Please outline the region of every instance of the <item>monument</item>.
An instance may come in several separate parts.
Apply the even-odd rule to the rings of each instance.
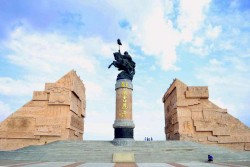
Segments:
[[[132,97],[133,85],[132,83],[133,77],[135,73],[135,63],[130,56],[126,50],[123,55],[122,53],[121,55],[120,49],[120,45],[123,45],[122,44],[119,38],[117,41],[119,48],[118,52],[113,53],[114,55],[115,61],[114,61],[109,65],[109,69],[113,64],[120,71],[121,71],[118,75],[116,81],[115,87],[116,93],[116,118],[113,125],[114,131],[114,141],[117,145],[118,144],[126,143],[126,141],[133,139],[133,134],[134,136],[133,130],[135,126],[133,122],[132,115]]]
[[[250,129],[237,119],[228,113],[226,109],[222,109],[210,101],[209,102],[209,98],[208,86],[188,86],[179,80],[175,79],[163,97],[164,108],[165,116],[165,132],[167,140],[173,140],[192,141],[201,143],[221,146],[228,147],[232,149],[250,151]]]
[[[32,100],[12,114],[0,124],[0,150],[13,150],[31,145],[41,145],[60,140],[83,140],[85,109],[85,89],[84,85],[74,70],[72,70],[56,82],[54,83],[45,83],[45,91],[34,91]]]

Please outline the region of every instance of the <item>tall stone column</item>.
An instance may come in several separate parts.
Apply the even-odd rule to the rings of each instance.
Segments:
[[[111,66],[117,67],[118,71],[121,71],[117,76],[115,88],[116,92],[116,117],[115,121],[113,125],[114,131],[114,138],[113,143],[119,145],[125,145],[129,143],[131,142],[129,141],[134,141],[133,139],[134,137],[133,130],[135,126],[132,119],[132,93],[133,87],[132,82],[135,72],[136,63],[132,60],[132,58],[128,53],[126,50],[123,55],[120,51],[120,47],[122,44],[120,40],[121,39],[117,39],[117,44],[119,45],[119,49],[118,52],[113,53],[115,61],[114,61],[107,67],[111,69]]]
[[[124,143],[124,141],[134,140],[133,139],[133,130],[135,126],[133,122],[132,115],[132,94],[133,88],[132,81],[127,79],[119,79],[121,80],[117,80],[115,87],[116,93],[116,117],[115,121],[113,125],[114,131],[114,141],[119,144]]]

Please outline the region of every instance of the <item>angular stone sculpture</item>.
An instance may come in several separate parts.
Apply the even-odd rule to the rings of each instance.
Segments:
[[[11,115],[0,124],[0,150],[13,150],[31,145],[40,145],[59,140],[83,140],[85,109],[85,86],[77,75],[73,70],[54,83],[46,83],[45,87],[45,91],[34,91],[32,100],[19,109]]]
[[[233,149],[250,151],[250,128],[246,126],[240,121],[229,114],[226,109],[222,109],[216,105],[209,101],[208,87],[204,86],[188,86],[179,80],[175,79],[163,97],[164,108],[165,116],[165,132],[167,140],[174,140],[193,141],[202,143],[207,144],[223,146]]]

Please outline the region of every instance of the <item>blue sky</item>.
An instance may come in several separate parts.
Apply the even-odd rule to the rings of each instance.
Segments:
[[[136,72],[133,82],[134,86],[133,99],[133,112],[135,127],[135,139],[143,140],[145,136],[151,136],[156,140],[165,140],[164,127],[164,115],[162,97],[174,78],[178,78],[188,85],[193,86],[209,86],[210,100],[223,108],[227,108],[228,112],[250,127],[249,115],[250,111],[250,47],[250,0],[198,0],[156,1],[148,0],[134,1],[130,0],[124,1],[111,0],[107,1],[85,1],[77,0],[67,1],[49,0],[40,1],[0,0],[0,122],[32,98],[32,91],[37,90],[44,90],[44,82],[54,82],[70,70],[75,69],[85,84],[87,101],[87,116],[85,120],[85,139],[100,140],[113,140],[113,130],[112,126],[115,116],[115,96],[114,85],[118,72],[115,68],[110,69],[106,68],[113,60],[113,52],[117,51],[116,39],[120,38],[123,42],[122,51],[128,50],[136,63]]]

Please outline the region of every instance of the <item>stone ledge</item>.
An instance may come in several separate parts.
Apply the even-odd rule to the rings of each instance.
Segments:
[[[113,123],[113,128],[116,128],[121,127],[121,128],[125,127],[134,128],[135,126],[135,125],[132,120],[115,120],[114,125]]]
[[[130,146],[134,144],[135,142],[135,140],[130,138],[116,138],[112,141],[111,142],[112,144],[118,146]]]

